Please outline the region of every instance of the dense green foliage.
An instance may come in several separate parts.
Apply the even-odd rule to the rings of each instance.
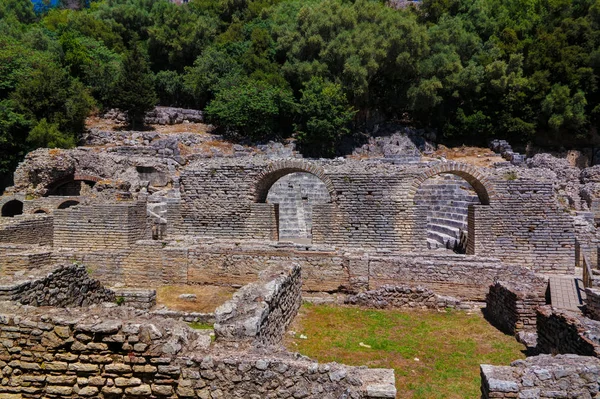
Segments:
[[[532,141],[571,146],[585,144],[595,134],[600,115],[599,73],[600,69],[600,0],[424,0],[419,6],[398,10],[386,6],[384,0],[190,0],[188,4],[176,5],[164,0],[96,0],[85,10],[54,9],[37,16],[29,0],[3,0],[0,4],[0,176],[8,174],[25,152],[39,146],[73,146],[90,110],[117,107],[129,110],[133,122],[155,104],[205,109],[210,120],[235,137],[259,140],[295,135],[304,154],[315,156],[333,156],[342,137],[383,118],[437,129],[442,140],[453,143],[484,144],[494,136],[522,144]]]

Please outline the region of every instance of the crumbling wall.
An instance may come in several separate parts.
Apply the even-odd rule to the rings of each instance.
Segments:
[[[84,266],[76,265],[63,265],[56,268],[47,274],[37,277],[32,277],[25,281],[13,281],[4,279],[0,288],[0,300],[12,300],[26,305],[41,306],[56,306],[61,307],[84,306],[105,302],[111,302],[115,300],[114,292],[103,287],[99,281],[91,278]]]
[[[218,307],[215,311],[215,333],[217,340],[228,341],[250,341],[257,345],[275,345],[280,343],[287,328],[297,314],[301,304],[301,293],[302,285],[301,270],[298,265],[290,265],[286,267],[272,267],[261,273],[259,281],[245,286],[235,293],[231,300]]]
[[[600,369],[600,360],[593,357],[570,355],[561,355],[555,356],[541,355],[513,362],[510,366],[503,366],[481,365],[481,383],[482,399],[503,398],[588,398],[596,397],[599,391]]]
[[[554,354],[576,354],[584,356],[594,356],[598,357],[600,353],[600,322],[595,321],[584,317],[573,312],[563,311],[555,309],[550,306],[538,307],[537,316],[538,349],[541,353]]]
[[[11,218],[1,218],[0,223],[0,243],[36,244],[41,245],[52,245],[53,241],[54,221],[52,216],[44,215],[28,215]]]
[[[543,281],[540,281],[536,284],[528,284],[517,281],[510,282],[498,281],[489,286],[489,291],[486,297],[486,302],[485,315],[487,320],[504,332],[513,335],[521,331],[532,332],[536,332],[537,307],[546,305],[545,294],[545,285]]]
[[[242,348],[212,347],[209,335],[191,329],[183,323],[174,320],[143,316],[143,312],[117,306],[62,310],[54,308],[41,309],[14,305],[3,302],[0,306],[0,325],[2,340],[0,351],[3,379],[0,383],[0,393],[26,397],[61,397],[66,398],[99,397],[123,398],[127,397],[221,398],[245,397],[350,398],[395,398],[393,370],[356,368],[335,364],[319,364],[308,359],[283,352],[248,351]]]
[[[426,288],[422,287],[399,286],[387,285],[376,290],[372,290],[346,297],[344,301],[347,304],[363,306],[371,308],[410,308],[433,309],[460,308],[461,302],[459,299],[448,296],[441,296]]]

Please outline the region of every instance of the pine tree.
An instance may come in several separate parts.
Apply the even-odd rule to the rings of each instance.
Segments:
[[[145,59],[137,44],[134,44],[132,49],[123,60],[121,73],[116,85],[114,92],[114,104],[121,110],[127,112],[130,124],[134,130],[137,122],[143,122],[145,113],[153,109],[157,102],[157,96],[154,87],[153,77]]]

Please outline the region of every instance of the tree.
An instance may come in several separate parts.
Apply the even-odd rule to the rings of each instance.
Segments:
[[[349,128],[356,111],[349,105],[340,85],[329,82],[314,76],[304,87],[298,108],[299,122],[296,126],[298,142],[304,154],[312,156],[334,156],[336,147],[342,137],[350,132]]]
[[[59,131],[58,123],[48,123],[44,117],[30,132],[26,141],[35,148],[43,147],[46,148],[69,148],[75,146],[75,141],[72,135],[65,134]]]
[[[135,44],[130,52],[128,52],[123,61],[120,75],[117,80],[112,104],[127,113],[132,128],[135,128],[136,124],[143,121],[145,113],[153,109],[158,101],[154,87],[154,81],[145,58],[140,50],[139,45]]]
[[[262,140],[274,137],[285,133],[290,128],[290,119],[294,106],[293,96],[290,90],[272,86],[268,83],[250,80],[244,84],[224,89],[217,93],[215,99],[208,104],[205,111],[210,121],[224,128],[226,132],[239,134],[243,137],[253,140]]]

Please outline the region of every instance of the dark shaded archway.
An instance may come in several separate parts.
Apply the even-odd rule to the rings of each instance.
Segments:
[[[48,214],[48,211],[44,209],[38,209],[33,212],[35,214]]]
[[[60,204],[57,208],[58,209],[65,209],[69,208],[73,206],[79,205],[81,203],[78,201],[73,200],[69,200]]]
[[[4,217],[12,217],[23,214],[23,202],[15,199],[7,202],[2,206],[1,212],[1,216]]]
[[[84,184],[92,188],[101,179],[98,177],[90,175],[78,174],[69,175],[56,180],[47,186],[47,190],[45,196],[77,196],[81,195],[81,190]]]

